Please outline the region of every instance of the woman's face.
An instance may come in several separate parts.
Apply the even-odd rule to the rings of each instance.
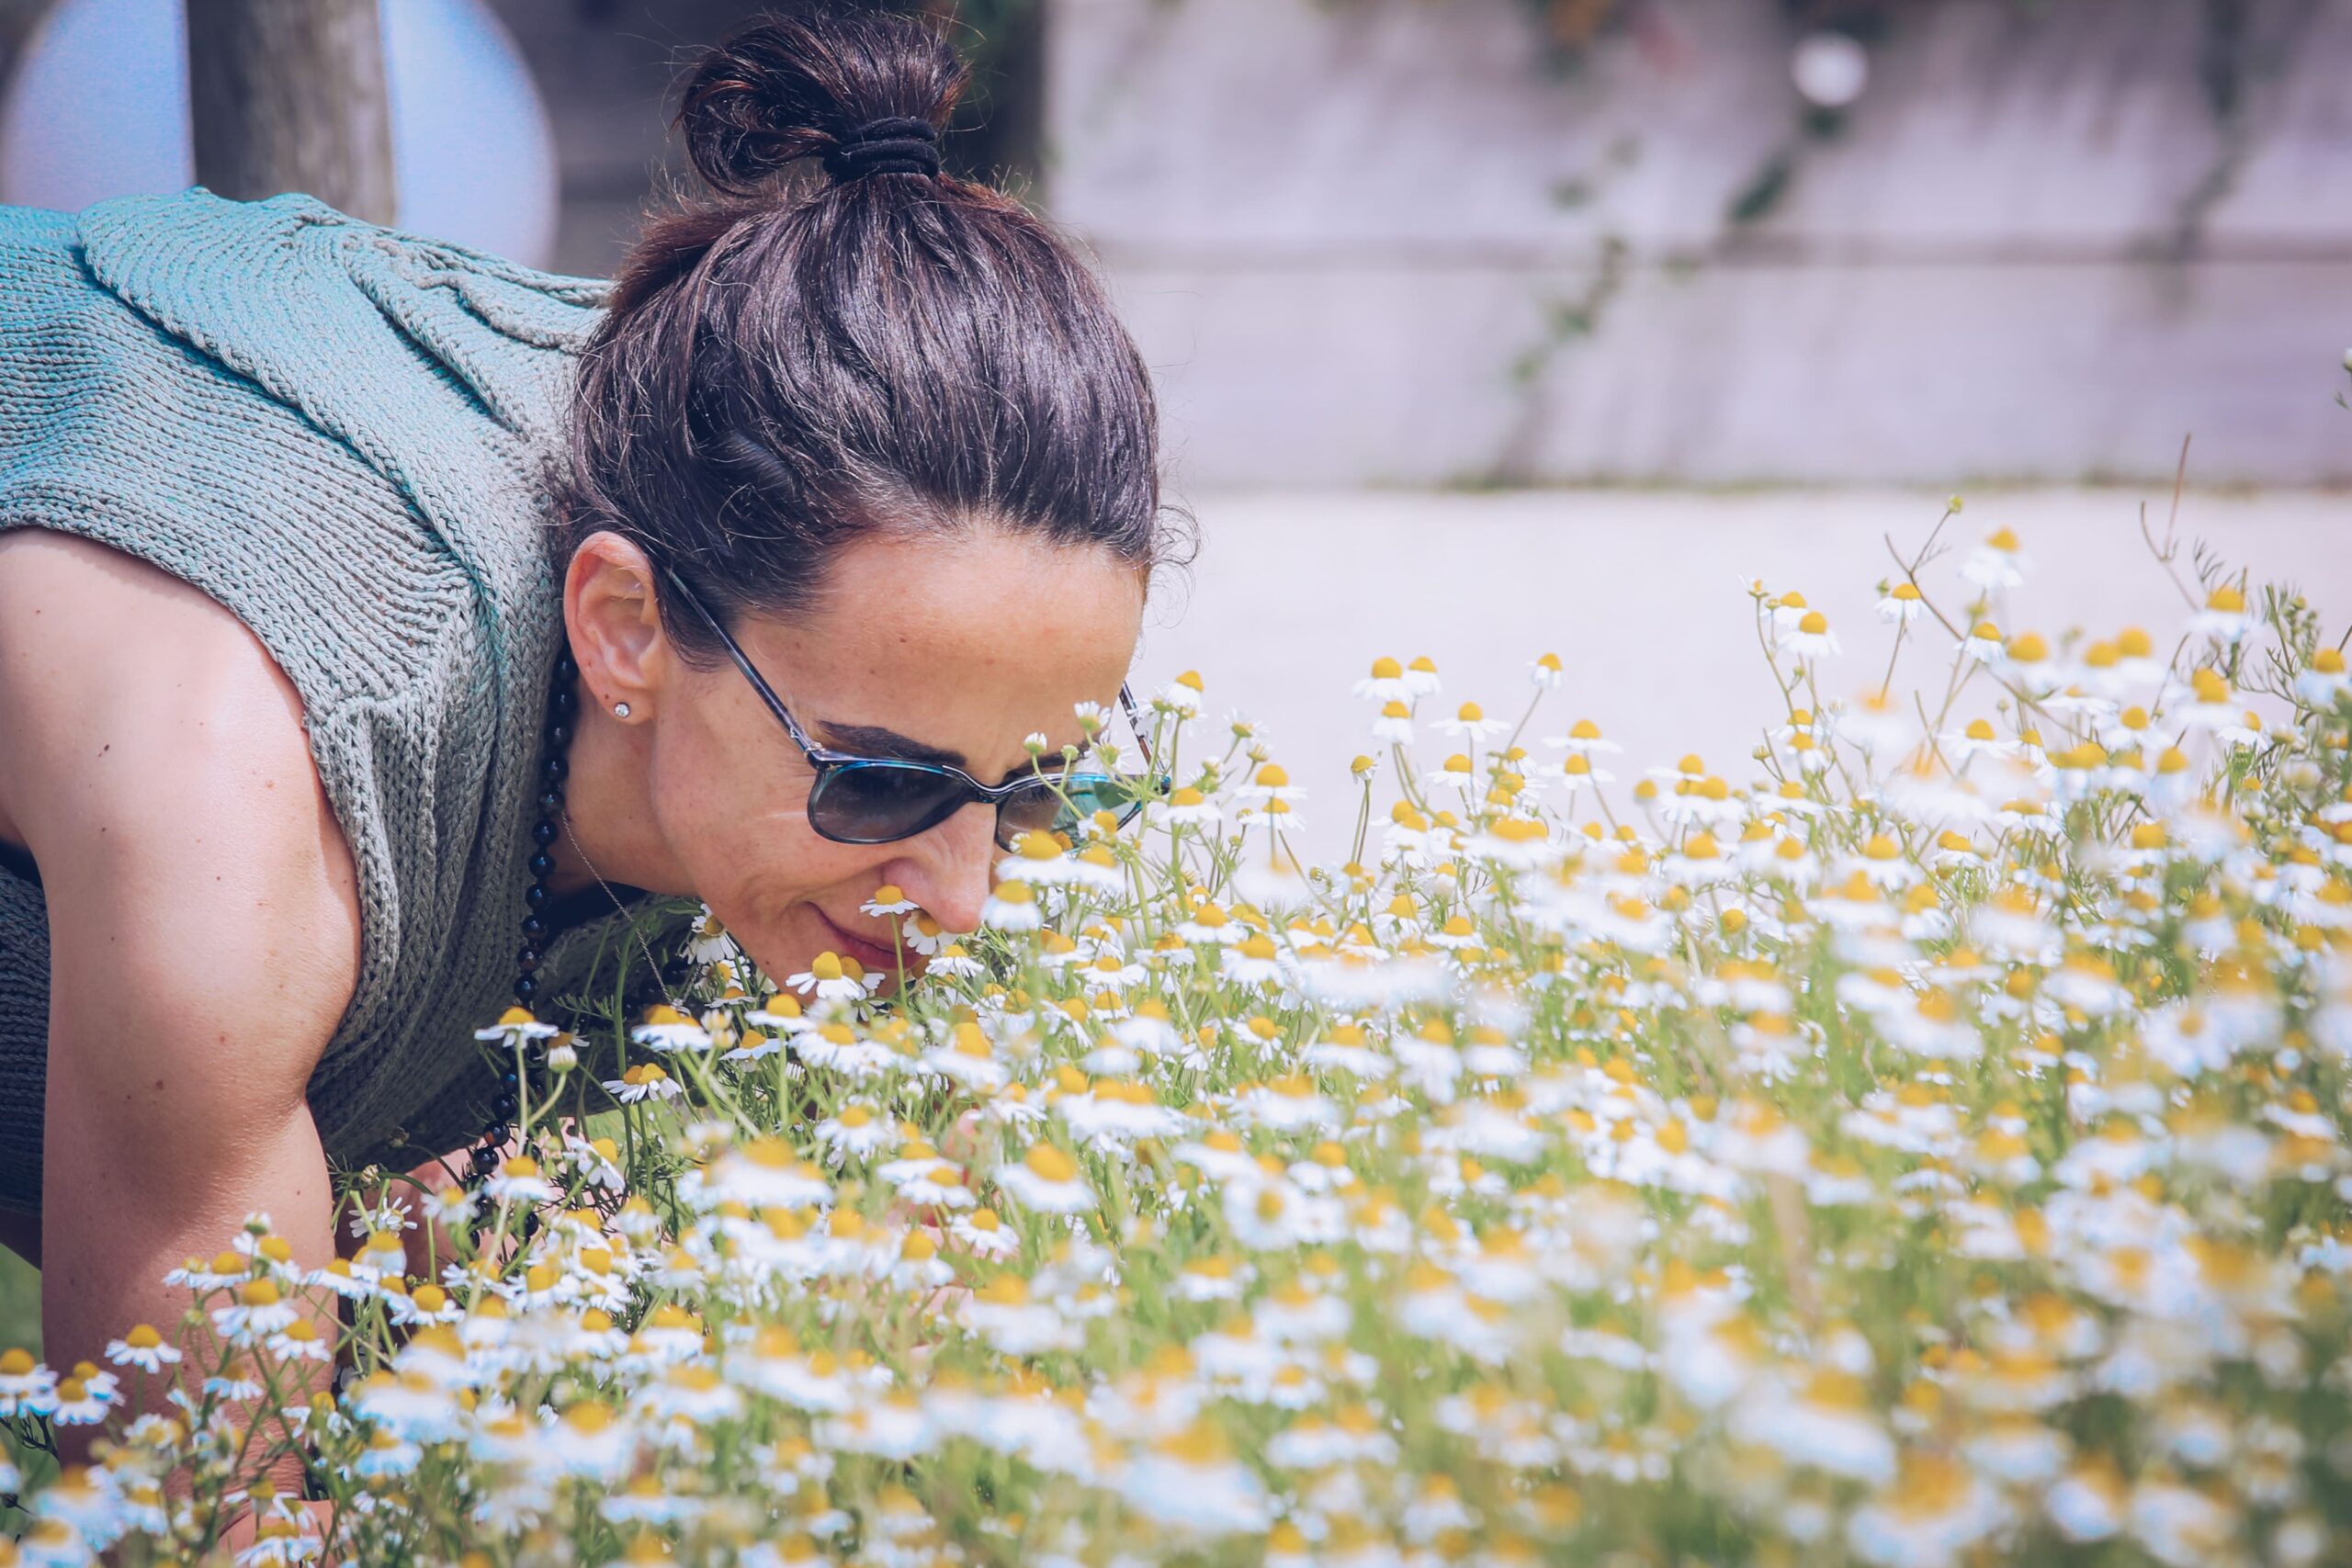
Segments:
[[[1028,771],[1027,736],[1043,733],[1050,756],[1084,739],[1073,708],[1090,701],[1111,708],[1104,737],[1134,746],[1115,704],[1139,635],[1145,581],[1136,569],[1095,546],[1067,547],[978,527],[956,536],[865,536],[837,556],[820,610],[792,620],[751,617],[730,629],[752,663],[817,745],[861,754],[945,761],[990,784]],[[813,773],[806,758],[730,660],[705,671],[687,668],[658,633],[650,634],[642,665],[645,723],[633,725],[658,848],[763,970],[778,978],[805,970],[826,950],[895,975],[889,920],[860,912],[879,886],[894,886],[950,931],[977,930],[996,857],[993,807],[974,802],[922,835],[881,845],[842,844],[819,836],[807,817]]]

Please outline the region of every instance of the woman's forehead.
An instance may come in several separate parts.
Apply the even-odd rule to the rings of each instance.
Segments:
[[[1017,763],[1023,736],[1040,730],[1057,743],[1076,737],[1075,704],[1112,702],[1133,657],[1144,607],[1141,575],[1106,551],[985,532],[976,536],[867,538],[842,551],[818,609],[787,621],[752,616],[738,630],[752,658],[819,740],[846,750],[980,769]]]
[[[879,534],[865,536],[840,551],[828,574],[830,581],[862,601],[888,601],[905,618],[949,626],[1014,626],[1063,624],[1080,629],[1095,616],[1132,617],[1139,614],[1145,581],[1138,568],[1095,543],[1061,544],[1040,536],[980,527],[951,533]]]

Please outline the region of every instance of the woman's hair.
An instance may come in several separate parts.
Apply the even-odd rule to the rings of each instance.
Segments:
[[[1160,502],[1155,400],[1146,367],[1093,273],[1047,224],[1001,191],[943,173],[874,171],[836,183],[824,174],[854,130],[876,119],[908,118],[942,130],[968,75],[955,50],[928,24],[888,12],[832,10],[755,18],[702,54],[688,71],[677,119],[708,196],[651,217],[618,274],[606,313],[579,361],[568,448],[556,478],[560,560],[599,528],[619,532],[682,576],[727,625],[745,613],[788,615],[821,602],[833,551],[869,532],[943,533],[993,526],[1062,545],[1097,545],[1146,573],[1173,558],[1189,520]],[[656,583],[665,630],[693,663],[724,658],[707,626]]]

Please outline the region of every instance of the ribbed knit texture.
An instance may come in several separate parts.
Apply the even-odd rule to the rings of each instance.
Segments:
[[[238,204],[195,186],[175,196],[119,197],[73,214],[0,206],[0,528],[37,525],[88,536],[143,558],[205,591],[250,626],[303,697],[311,750],[356,866],[364,931],[357,988],[309,1086],[324,1148],[338,1165],[414,1164],[476,1135],[492,1089],[472,1033],[511,1001],[547,694],[564,631],[537,456],[559,440],[572,366],[608,294],[606,281],[540,273],[457,245],[358,221],[301,194]],[[0,1205],[39,1208],[50,935],[40,887],[0,867]],[[623,918],[592,887],[605,909],[553,939],[542,972],[543,998],[578,989],[594,964],[609,988]],[[666,962],[678,931],[672,920],[654,949]]]

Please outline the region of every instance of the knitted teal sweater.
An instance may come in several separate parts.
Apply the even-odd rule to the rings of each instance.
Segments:
[[[238,204],[195,187],[175,196],[116,198],[75,215],[0,206],[0,528],[36,525],[85,536],[140,556],[202,589],[249,625],[301,694],[311,754],[356,865],[364,931],[357,988],[310,1083],[310,1100],[329,1157],[341,1166],[415,1162],[457,1148],[481,1129],[493,1087],[471,1032],[507,1006],[515,970],[547,694],[563,638],[559,568],[548,546],[544,460],[558,448],[571,371],[610,287],[601,280],[539,273],[462,247],[358,221],[303,195]],[[0,867],[0,1205],[39,1209],[49,975],[47,916],[34,874]],[[571,924],[547,946],[542,998],[610,983],[626,931],[606,893],[594,886],[562,902]],[[631,913],[660,922],[653,951],[668,961],[688,907],[620,888]]]

